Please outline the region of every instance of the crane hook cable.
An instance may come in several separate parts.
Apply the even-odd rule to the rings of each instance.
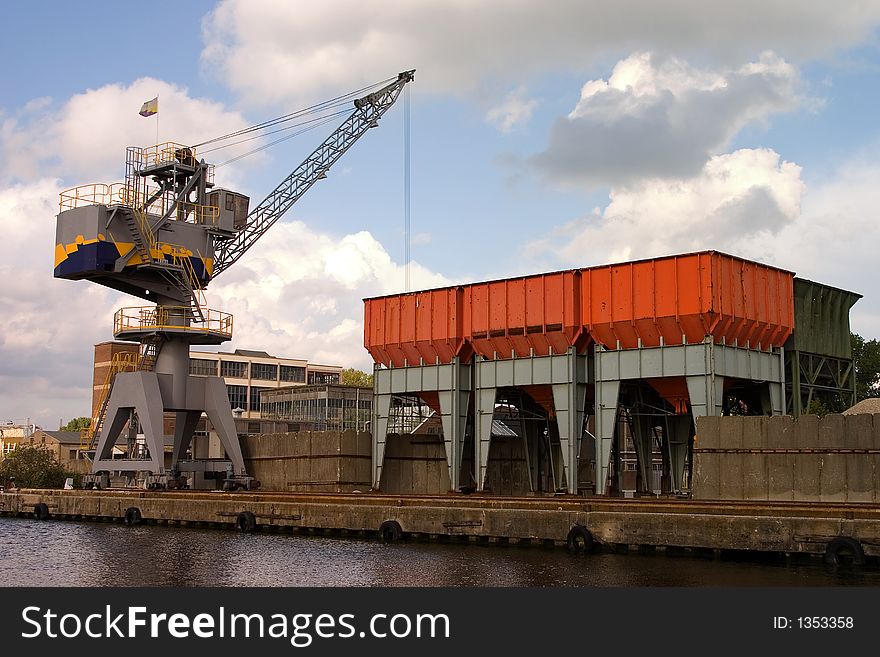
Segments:
[[[294,119],[303,117],[308,114],[328,109],[331,104],[341,102],[396,79],[392,77],[308,107],[300,110],[258,123],[251,126],[192,145],[195,148],[263,129]]]

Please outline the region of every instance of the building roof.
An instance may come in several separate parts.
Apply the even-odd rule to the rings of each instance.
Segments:
[[[59,444],[74,444],[79,445],[81,442],[81,436],[79,431],[51,431],[39,430],[43,433],[55,439]]]
[[[266,394],[266,392],[288,392],[307,393],[329,389],[334,391],[338,391],[351,389],[355,389],[372,393],[372,386],[359,386],[351,384],[334,383],[316,383],[314,384],[281,386],[281,387],[271,389],[261,394]]]
[[[235,349],[233,354],[235,355],[252,358],[276,358],[264,351],[255,350]]]

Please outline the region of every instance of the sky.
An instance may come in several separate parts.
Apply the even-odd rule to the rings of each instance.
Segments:
[[[114,2],[108,1],[3,3],[0,44],[0,219],[5,227],[0,281],[0,422],[31,420],[47,428],[90,412],[93,345],[112,338],[112,313],[140,301],[94,284],[52,278],[58,193],[77,185],[123,179],[126,147],[155,144],[157,120],[137,115],[143,101],[159,96],[159,140],[193,144],[354,90],[416,68],[410,89],[411,279],[415,289],[708,249],[719,250],[792,270],[800,276],[864,294],[851,313],[853,330],[868,338],[880,337],[880,300],[874,277],[880,244],[880,47],[880,1],[743,0],[736,2],[621,0],[614,2],[495,0],[386,0],[297,3],[275,0]],[[404,110],[401,100],[242,259],[208,286],[208,306],[235,314],[235,338],[221,349],[259,348],[275,355],[369,370],[372,362],[363,347],[363,297],[404,291]],[[261,200],[332,131],[331,124],[217,169],[217,183]],[[209,155],[224,163],[234,150]]]

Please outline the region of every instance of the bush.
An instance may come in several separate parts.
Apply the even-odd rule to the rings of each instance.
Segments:
[[[24,445],[20,445],[0,463],[0,482],[7,482],[13,478],[17,487],[26,488],[62,488],[66,478],[73,475],[62,467],[57,461],[52,453],[44,448]]]

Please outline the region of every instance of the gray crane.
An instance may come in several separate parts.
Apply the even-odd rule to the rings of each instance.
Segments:
[[[210,281],[241,258],[317,181],[326,177],[330,167],[384,115],[414,76],[413,70],[402,72],[390,83],[354,101],[354,109],[334,131],[256,207],[248,213],[249,199],[242,194],[214,186],[214,166],[197,157],[197,148],[171,142],[146,148],[128,147],[124,183],[84,185],[62,192],[56,230],[54,277],[90,281],[137,296],[156,305],[122,308],[114,316],[114,337],[139,344],[138,354],[117,354],[111,362],[95,406],[92,426],[83,434],[83,451],[92,454],[92,473],[112,471],[148,472],[169,489],[186,484],[181,472],[224,473],[227,487],[250,486],[223,378],[189,375],[189,352],[192,344],[217,345],[232,338],[232,316],[205,306],[204,291]],[[229,458],[220,460],[185,460],[196,426],[204,412],[213,426]],[[166,464],[163,416],[167,411],[176,414],[170,462]],[[130,429],[125,459],[113,458],[113,450],[127,425]],[[134,433],[133,412],[145,439],[139,444]]]

